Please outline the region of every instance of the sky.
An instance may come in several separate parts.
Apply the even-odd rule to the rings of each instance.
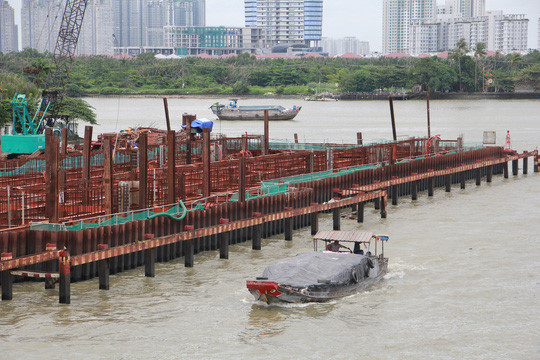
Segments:
[[[323,37],[335,37],[354,36],[363,41],[369,41],[371,51],[380,51],[382,47],[382,0],[325,0],[323,4]],[[538,19],[540,15],[540,0],[486,0],[486,10],[502,10],[508,14],[513,13],[526,14],[529,20],[529,35],[528,48],[538,48]],[[207,25],[212,26],[244,26],[244,0],[207,0]],[[20,5],[23,0],[7,0],[10,4],[16,8],[16,23],[20,22]]]

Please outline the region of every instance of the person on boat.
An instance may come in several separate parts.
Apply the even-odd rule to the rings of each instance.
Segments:
[[[341,248],[345,248],[351,252],[353,251],[349,248],[340,244],[337,240],[332,243],[328,244],[327,249],[327,251],[338,252],[339,252]]]
[[[361,247],[360,242],[355,242],[353,253],[355,254],[364,255],[364,252],[362,248],[361,250]]]

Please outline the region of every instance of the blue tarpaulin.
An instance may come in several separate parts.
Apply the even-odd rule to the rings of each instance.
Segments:
[[[192,120],[191,126],[192,130],[194,128],[200,129],[200,131],[201,131],[206,128],[209,128],[211,132],[213,128],[213,122],[212,120],[204,119],[197,119],[193,121]],[[182,128],[186,129],[186,125],[182,125]]]

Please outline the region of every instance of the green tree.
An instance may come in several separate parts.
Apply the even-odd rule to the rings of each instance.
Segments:
[[[233,94],[238,95],[244,95],[249,93],[249,86],[247,82],[243,81],[237,81],[233,86],[232,88]]]
[[[468,50],[468,46],[466,42],[465,38],[460,38],[457,43],[453,53],[452,52],[452,57],[456,60],[458,64],[459,82],[459,91],[463,91],[462,76],[462,59],[465,57]]]
[[[486,55],[486,44],[482,42],[478,42],[476,45],[474,52],[475,60],[475,91],[478,91],[478,75],[477,77],[478,71],[478,64],[479,58],[480,58]]]
[[[63,97],[62,103],[58,112],[58,115],[67,115],[70,121],[75,120],[79,120],[93,124],[97,124],[96,115],[94,111],[95,109],[82,99],[77,98]]]

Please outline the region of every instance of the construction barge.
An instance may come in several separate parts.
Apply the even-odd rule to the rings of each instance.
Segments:
[[[7,159],[0,174],[0,223],[4,228],[0,233],[2,300],[12,300],[14,280],[42,278],[48,290],[59,283],[59,303],[70,303],[70,283],[99,277],[99,289],[109,289],[109,275],[145,265],[145,276],[155,276],[155,263],[185,257],[185,266],[192,267],[196,253],[219,250],[221,259],[229,259],[229,245],[251,240],[253,250],[261,250],[261,238],[283,233],[286,240],[292,240],[294,229],[311,226],[312,235],[318,232],[318,213],[333,213],[333,229],[340,230],[342,208],[352,207],[358,223],[363,223],[365,206],[369,204],[380,210],[380,217],[387,218],[389,201],[397,206],[399,197],[410,196],[416,201],[421,190],[433,197],[435,187],[443,187],[450,193],[453,183],[465,188],[467,180],[475,179],[477,187],[484,179],[490,183],[494,174],[509,178],[509,163],[513,175],[518,176],[518,162],[522,159],[524,175],[528,173],[529,158],[534,158],[534,172],[538,172],[538,152],[511,153],[500,147],[467,146],[459,139],[410,138],[406,140],[364,145],[359,132],[357,144],[334,144],[270,143],[268,125],[266,121],[264,135],[246,135],[236,138],[221,136],[212,137],[208,128],[201,132],[201,139],[170,131],[155,138],[144,132],[139,133],[137,147],[117,147],[114,135],[102,136],[98,147],[92,151],[92,127],[86,126],[83,151],[69,151],[48,131],[44,159],[27,160],[23,166]],[[189,127],[194,116],[184,115],[184,123]]]

